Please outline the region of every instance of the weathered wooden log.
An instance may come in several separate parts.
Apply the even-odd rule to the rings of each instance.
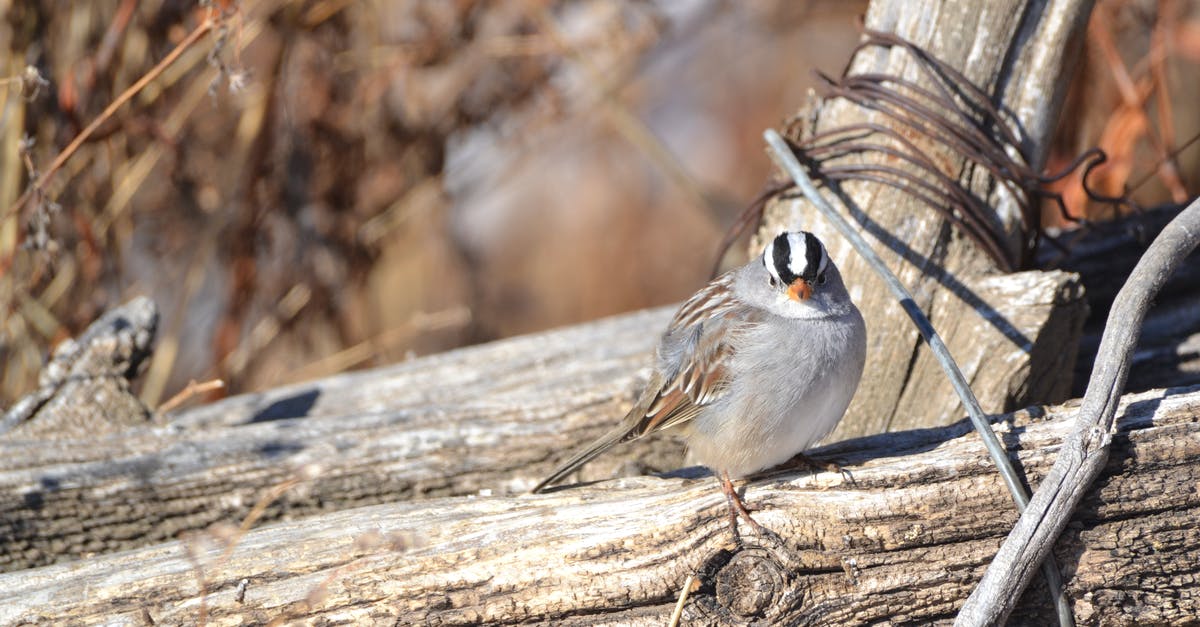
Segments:
[[[563,456],[573,444],[593,437],[619,417],[641,386],[653,342],[670,314],[667,308],[425,358],[389,367],[231,399],[179,413],[164,425],[78,440],[28,440],[19,431],[0,437],[0,570],[14,570],[167,540],[179,532],[244,517],[259,495],[315,459],[328,471],[301,493],[288,495],[265,512],[267,521],[398,499],[472,494],[481,489],[520,491]],[[1200,382],[1194,348],[1197,318],[1183,314],[1200,297],[1196,273],[1186,265],[1167,287],[1147,322],[1130,381],[1131,390],[1145,390],[1156,380],[1177,386]],[[1092,311],[1104,314],[1115,290],[1104,287],[1125,276],[1148,240],[1161,228],[1170,212],[1151,212],[1094,228],[1073,245],[1068,257],[1046,261],[1080,273]],[[646,471],[667,471],[684,463],[682,447],[670,436],[617,449],[582,471],[589,480]],[[997,365],[993,354],[993,362],[963,360],[981,393],[979,370]],[[117,405],[90,410],[110,428]],[[1016,282],[996,292],[1001,305],[1008,293],[1032,293]],[[1094,343],[1085,342],[1080,363],[1090,364]],[[1020,319],[1027,304],[1016,300],[1011,316]],[[144,420],[141,407],[130,403],[132,421]],[[78,399],[48,406],[85,407]],[[86,526],[77,519],[82,510],[94,515]],[[533,417],[532,424],[518,425],[521,416]]]
[[[1069,298],[1061,315],[1072,320],[1064,325],[1056,315],[1045,320],[1051,331],[1015,334],[1007,319],[980,297],[981,279],[999,269],[989,256],[946,217],[908,193],[871,181],[852,181],[842,188],[863,212],[853,217],[870,238],[881,238],[880,253],[938,327],[980,317],[991,323],[959,336],[942,330],[947,345],[960,364],[982,354],[1019,366],[1030,385],[1015,384],[1016,394],[993,394],[1004,386],[985,382],[992,374],[982,373],[976,393],[985,412],[999,412],[1037,402],[1055,402],[1068,398],[1069,374],[1076,346],[1083,310]],[[971,2],[928,0],[920,2],[872,2],[866,18],[866,28],[902,36],[952,67],[1014,117],[1004,122],[1018,131],[1019,147],[1033,172],[1039,171],[1067,84],[1060,78],[1070,73],[1091,3],[1083,0]],[[951,423],[965,413],[954,394],[932,394],[950,389],[940,368],[883,283],[803,198],[787,197],[768,206],[753,247],[782,228],[803,228],[816,232],[829,247],[865,317],[870,331],[863,386],[833,437],[837,438]],[[813,114],[812,133],[870,123],[891,129],[930,158],[940,174],[958,182],[992,209],[983,219],[1003,235],[997,246],[1016,258],[1033,224],[1023,223],[1013,188],[995,180],[962,151],[935,140],[929,133],[904,125],[874,109],[837,98],[823,101]],[[936,95],[940,90],[915,55],[897,46],[863,48],[851,61],[849,73],[898,76]],[[829,157],[821,167],[873,164],[898,169],[936,185],[932,174],[880,150]],[[909,152],[901,143],[873,136],[871,141]],[[885,85],[907,94],[914,92],[891,81]],[[810,120],[809,113],[801,113],[796,120]],[[953,106],[970,110],[960,101]]]
[[[482,488],[519,491],[528,489],[554,460],[553,452],[617,420],[636,391],[639,371],[649,365],[649,351],[671,312],[658,310],[419,359],[391,367],[228,399],[181,414],[172,422],[91,437],[50,440],[21,439],[19,430],[0,441],[0,569],[11,570],[166,540],[183,531],[243,518],[263,491],[316,464],[322,470],[304,492],[289,495],[267,511],[265,517],[298,516],[390,500],[476,493]]]
[[[688,575],[700,581],[684,605],[685,624],[859,624],[869,622],[934,623],[952,618],[1015,518],[1011,500],[968,425],[882,435],[828,448],[852,474],[793,472],[754,480],[745,489],[745,499],[761,509],[755,517],[779,538],[744,532],[740,551],[731,542],[723,498],[714,480],[697,471],[683,477],[626,479],[534,496],[460,498],[389,504],[337,512],[254,530],[239,540],[227,532],[66,564],[0,575],[0,624],[34,621],[123,624],[227,624],[293,619],[400,624],[664,624]],[[1112,457],[1103,477],[1091,490],[1055,549],[1080,624],[1184,623],[1200,615],[1200,532],[1193,523],[1200,514],[1200,393],[1200,387],[1138,394],[1124,398]],[[1033,486],[1049,466],[1076,407],[1070,404],[1004,416],[996,424]],[[1045,592],[1030,589],[1013,619],[1016,624],[1041,624],[1046,620]]]
[[[1076,509],[1107,467],[1121,399],[1146,314],[1168,279],[1200,245],[1200,198],[1196,198],[1167,225],[1146,251],[1113,302],[1086,392],[1080,402],[1072,430],[1061,442],[1057,459],[1024,509],[976,588],[963,605],[955,622],[956,627],[985,627],[1004,621],[1014,608],[1018,597],[1028,586],[1038,565],[1051,558],[1055,543],[1062,536]],[[1060,602],[1064,623],[1068,622],[1064,596]],[[1051,587],[1059,588],[1050,575]]]
[[[159,542],[215,522],[241,520],[264,491],[313,466],[322,469],[303,491],[291,494],[270,506],[265,518],[296,517],[391,500],[474,494],[483,489],[516,494],[530,487],[581,443],[597,436],[622,416],[648,376],[650,353],[672,310],[667,308],[415,360],[391,367],[233,398],[179,414],[172,422],[83,437],[63,433],[52,442],[25,438],[19,429],[0,441],[0,570],[13,570]],[[988,278],[979,291],[1019,333],[1076,334],[1062,301],[1081,302],[1076,285],[1067,273],[1023,273]],[[685,464],[682,445],[668,435],[622,448],[584,468],[583,479],[675,469]],[[1020,395],[1008,385],[1029,380],[1008,354],[977,350],[958,355],[977,392],[1003,398]],[[948,338],[967,338],[984,332],[978,318],[943,319],[935,313],[934,321]],[[944,380],[929,388],[930,397],[953,394]],[[1045,295],[1051,299],[1040,303],[1022,295]]]

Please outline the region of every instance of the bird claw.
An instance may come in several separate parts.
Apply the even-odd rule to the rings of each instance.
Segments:
[[[767,530],[751,517],[750,513],[756,509],[747,506],[737,493],[727,473],[722,473],[720,479],[722,490],[726,497],[729,513],[730,529],[735,538],[740,537],[738,532],[737,523],[739,516],[760,535],[766,535]]]
[[[797,469],[805,469],[813,471],[822,471],[835,472],[839,474],[852,485],[856,485],[854,478],[850,471],[836,462],[827,460],[816,459],[800,452],[784,464],[785,467]]]

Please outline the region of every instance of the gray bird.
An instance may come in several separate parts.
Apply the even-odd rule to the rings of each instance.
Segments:
[[[538,493],[617,444],[669,427],[679,427],[696,461],[715,471],[730,505],[731,525],[739,514],[759,530],[733,488],[732,481],[788,461],[829,434],[839,422],[857,389],[865,361],[866,331],[863,318],[847,292],[839,271],[818,238],[807,232],[785,232],[774,238],[760,257],[715,279],[694,295],[677,311],[658,347],[653,375],[636,404],[616,427],[574,455],[532,490]]]

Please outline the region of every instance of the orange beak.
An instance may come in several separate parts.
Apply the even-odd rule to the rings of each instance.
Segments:
[[[812,287],[804,278],[796,278],[790,285],[787,292],[789,298],[797,302],[808,299],[812,293]]]

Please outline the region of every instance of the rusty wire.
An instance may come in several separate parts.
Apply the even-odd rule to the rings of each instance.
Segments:
[[[1133,206],[1128,197],[1107,197],[1087,186],[1088,175],[1108,158],[1097,147],[1086,151],[1059,172],[1044,176],[1031,168],[1015,130],[1015,115],[994,104],[988,94],[968,80],[961,72],[898,35],[864,29],[864,39],[850,56],[870,47],[903,48],[919,62],[917,66],[932,88],[898,76],[877,73],[849,74],[849,63],[838,79],[819,73],[824,100],[841,99],[884,116],[889,122],[861,122],[790,138],[793,150],[817,178],[829,182],[867,181],[899,189],[932,208],[978,245],[1002,271],[1010,272],[1029,266],[1042,236],[1037,200],[1052,201],[1066,221],[1083,223],[1069,214],[1061,196],[1046,186],[1083,167],[1083,190],[1092,201]],[[984,169],[998,185],[1009,188],[1020,212],[1021,245],[1015,253],[1007,246],[1007,236],[986,200],[964,186],[959,173]],[[769,196],[789,188],[791,184],[772,184],[744,210],[721,244],[720,258],[736,238],[760,218]],[[936,157],[916,144],[916,136],[967,161],[960,167],[956,160],[939,164]],[[842,158],[861,154],[886,156],[893,162],[847,162]]]

